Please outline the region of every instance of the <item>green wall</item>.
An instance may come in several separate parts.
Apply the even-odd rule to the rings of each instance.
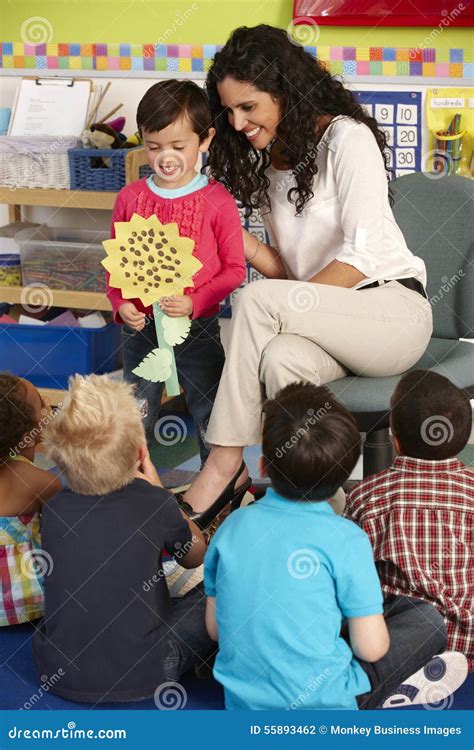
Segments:
[[[0,0],[1,35],[4,41],[22,41],[21,25],[28,19],[39,16],[48,20],[52,43],[66,42],[154,43],[167,32],[167,44],[223,44],[232,29],[241,25],[252,26],[263,22],[286,28],[291,20],[293,0],[180,0],[109,0],[45,0],[41,3],[28,0]],[[355,27],[346,28],[322,27],[318,44],[326,46],[355,46],[359,47],[380,46],[415,47],[431,32],[431,28],[421,27],[412,29]],[[448,29],[434,38],[431,45],[434,49],[463,48],[472,55],[474,45],[472,29]]]

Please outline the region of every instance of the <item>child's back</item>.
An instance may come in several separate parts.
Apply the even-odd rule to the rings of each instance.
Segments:
[[[383,590],[386,595],[404,595],[431,602],[445,618],[449,650],[462,652],[469,658],[471,670],[474,665],[474,472],[455,457],[467,442],[471,429],[471,411],[468,396],[442,376],[426,371],[412,371],[402,378],[392,398],[392,429],[397,455],[390,468],[366,479],[357,485],[348,497],[345,515],[355,521],[370,537]]]
[[[84,495],[64,488],[43,511],[43,546],[55,564],[45,583],[45,617],[34,637],[34,659],[39,674],[65,673],[54,687],[56,693],[68,699],[87,702],[139,700],[152,695],[159,684],[165,681],[164,656],[167,650],[166,625],[170,616],[169,594],[161,566],[161,549],[173,553],[191,543],[191,534],[174,501],[166,491],[137,478],[131,484],[104,495]]]
[[[357,708],[355,696],[370,690],[368,679],[345,640],[340,637],[342,617],[361,617],[382,612],[382,598],[368,538],[355,525],[336,515],[327,501],[296,502],[281,497],[271,488],[260,501],[231,515],[217,532],[206,556],[206,594],[217,597],[217,619],[220,645],[214,673],[225,689],[227,709],[274,709]]]
[[[354,418],[339,404],[325,387],[299,384],[288,386],[266,403],[262,442],[262,471],[270,477],[273,486],[262,500],[229,516],[212,540],[205,558],[205,586],[208,597],[208,631],[220,641],[214,673],[224,686],[227,708],[251,709],[320,708],[357,708],[356,696],[371,690],[369,678],[352,654],[373,662],[383,656],[388,647],[388,636],[382,614],[382,595],[368,538],[356,525],[337,516],[327,500],[351,473],[360,453],[360,438]],[[347,618],[352,649],[341,636],[342,618]]]
[[[176,604],[171,602],[162,566],[162,550],[179,555],[181,566],[195,567],[203,562],[205,541],[197,527],[183,517],[174,497],[163,489],[147,453],[141,416],[130,385],[100,375],[74,378],[60,411],[47,427],[43,437],[51,456],[64,473],[70,487],[58,493],[44,511],[42,521],[43,548],[52,561],[52,568],[45,582],[45,616],[33,638],[33,652],[38,674],[62,676],[54,685],[54,692],[68,699],[86,702],[138,700],[152,696],[162,682],[178,679],[181,672],[192,665],[196,656],[210,651],[212,645],[205,631],[203,596],[198,592],[190,599],[190,593]]]

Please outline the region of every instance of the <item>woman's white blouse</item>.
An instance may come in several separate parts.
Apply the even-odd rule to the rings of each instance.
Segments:
[[[288,203],[287,191],[296,184],[291,170],[282,171],[270,166],[266,173],[270,181],[269,193],[271,210],[262,217],[272,245],[278,248],[291,279],[307,280],[335,259],[353,266],[362,272],[367,278],[355,286],[362,286],[370,281],[414,277],[426,286],[426,271],[424,262],[410,252],[392,213],[388,198],[388,185],[382,156],[372,132],[366,125],[341,115],[331,122],[318,145],[316,159],[318,170],[313,183],[314,196],[305,207],[301,215],[296,216],[294,204]],[[307,158],[315,158],[314,154],[309,153]]]

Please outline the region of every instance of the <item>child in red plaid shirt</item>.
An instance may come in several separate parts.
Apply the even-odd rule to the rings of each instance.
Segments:
[[[384,595],[388,597],[402,595],[431,602],[445,618],[449,651],[465,654],[472,671],[474,664],[474,561],[473,546],[474,492],[474,471],[463,464],[456,456],[467,444],[471,432],[472,416],[468,394],[434,371],[417,370],[407,373],[399,382],[391,398],[391,427],[394,447],[397,454],[391,467],[360,482],[349,495],[344,514],[362,527],[371,540]],[[464,659],[458,654],[451,654],[451,663],[457,662],[458,676],[466,671]]]

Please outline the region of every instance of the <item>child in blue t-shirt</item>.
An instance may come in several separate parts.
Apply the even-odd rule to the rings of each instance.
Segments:
[[[398,597],[385,623],[381,589],[368,536],[353,523],[335,514],[327,499],[348,479],[360,454],[360,437],[354,417],[325,388],[303,383],[287,386],[264,405],[261,469],[273,482],[263,499],[232,514],[215,534],[205,557],[206,621],[209,635],[220,643],[213,675],[224,685],[227,709],[336,709],[375,708],[396,686],[446,645],[442,619],[431,605]],[[345,618],[346,639],[340,633]]]

